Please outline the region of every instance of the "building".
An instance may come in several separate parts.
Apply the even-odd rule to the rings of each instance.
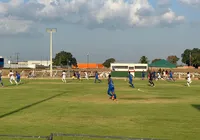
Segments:
[[[111,72],[112,77],[126,77],[128,76],[128,72],[129,72],[135,77],[140,78],[142,74],[143,70],[146,74],[147,77],[148,64],[132,63],[111,63],[111,68],[110,66]]]
[[[86,68],[93,69],[101,69],[105,67],[101,64],[93,63],[78,63],[77,65],[79,66],[77,68],[82,69],[88,69]],[[73,68],[76,68],[76,67],[73,66]]]
[[[47,61],[39,60],[40,61],[34,60],[30,60],[28,61],[18,62],[19,65],[34,65],[38,66],[36,65],[48,67],[50,65],[50,61],[45,60]]]
[[[10,62],[6,61],[5,60],[4,68],[29,68],[34,69],[39,66],[45,67],[49,67],[50,63],[50,61],[44,61],[40,60],[40,61],[35,60],[37,61],[33,60],[29,60],[31,61],[26,61],[18,62],[17,64],[15,63]]]

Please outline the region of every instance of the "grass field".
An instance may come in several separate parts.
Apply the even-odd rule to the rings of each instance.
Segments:
[[[8,86],[0,89],[0,134],[37,135],[48,135],[52,132],[101,135],[140,137],[180,140],[200,140],[200,81],[193,81],[191,87],[185,87],[185,81],[168,82],[166,81],[155,81],[156,87],[153,88],[148,86],[148,82],[139,80],[135,81],[136,89],[130,88],[126,80],[114,80],[115,84],[118,101],[109,100],[106,92],[107,90],[107,84],[106,82],[94,84],[92,80],[87,81],[85,80],[81,82],[70,80],[65,84],[58,80],[25,80],[24,84],[17,86]],[[79,140],[83,138],[55,137],[54,140],[66,140],[70,139]],[[8,80],[4,79],[5,85],[9,85]],[[7,138],[0,138],[6,140],[12,140]],[[91,138],[84,138],[86,140]]]

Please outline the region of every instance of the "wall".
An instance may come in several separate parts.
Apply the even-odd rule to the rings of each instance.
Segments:
[[[44,60],[40,61],[27,61],[28,65],[38,65],[49,66],[50,65],[50,61],[46,61],[48,60],[44,61],[46,60],[42,61]]]
[[[112,77],[128,77],[128,72],[126,71],[112,71],[111,74]],[[142,72],[135,72],[135,78],[141,78],[142,76]],[[147,73],[145,73],[145,77],[147,77]]]
[[[5,63],[4,68],[9,68],[13,69],[20,68],[28,68],[35,69],[36,67],[36,65],[32,64],[34,65],[27,65],[13,64],[6,64]]]

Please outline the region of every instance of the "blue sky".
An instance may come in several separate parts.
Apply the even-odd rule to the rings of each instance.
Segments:
[[[21,60],[34,60],[49,59],[49,34],[45,32],[45,29],[49,27],[55,27],[58,31],[53,36],[54,55],[58,52],[62,50],[71,52],[77,58],[78,62],[86,62],[86,56],[88,52],[90,55],[90,62],[103,62],[106,58],[114,57],[119,62],[138,62],[140,57],[143,55],[147,56],[150,60],[157,58],[165,58],[169,55],[176,55],[180,57],[184,50],[188,48],[199,48],[200,43],[199,39],[200,23],[200,1],[188,0],[132,0],[132,2],[129,0],[124,1],[122,0],[115,1],[111,0],[101,0],[97,1],[91,0],[71,0],[71,2],[62,0],[58,1],[54,0],[29,0],[25,4],[23,0],[0,0],[0,14],[1,18],[0,23],[0,37],[1,47],[0,56],[8,57],[12,55],[13,59],[15,53],[19,51]]]

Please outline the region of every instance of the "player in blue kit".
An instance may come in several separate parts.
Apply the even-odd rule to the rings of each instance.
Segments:
[[[95,75],[95,79],[94,83],[96,83],[96,81],[102,82],[101,81],[99,78],[98,72],[96,70]]]
[[[145,73],[143,69],[142,74],[142,80],[146,79],[145,78]]]
[[[114,86],[113,79],[112,81],[111,75],[109,75],[108,82],[108,89],[107,93],[110,97],[110,99],[116,100],[117,97],[116,96]]]
[[[81,77],[80,72],[77,72],[76,76],[77,74],[77,78],[80,82],[81,81]]]
[[[173,74],[171,70],[169,73],[169,80],[175,81],[173,77]]]
[[[134,87],[134,86],[132,82],[133,82],[133,75],[129,72],[128,76],[129,78],[129,84],[130,84],[133,89]]]
[[[18,84],[21,82],[21,78],[20,73],[19,74],[16,70],[16,80]]]
[[[2,81],[2,72],[0,72],[0,83],[3,88],[4,85]]]

